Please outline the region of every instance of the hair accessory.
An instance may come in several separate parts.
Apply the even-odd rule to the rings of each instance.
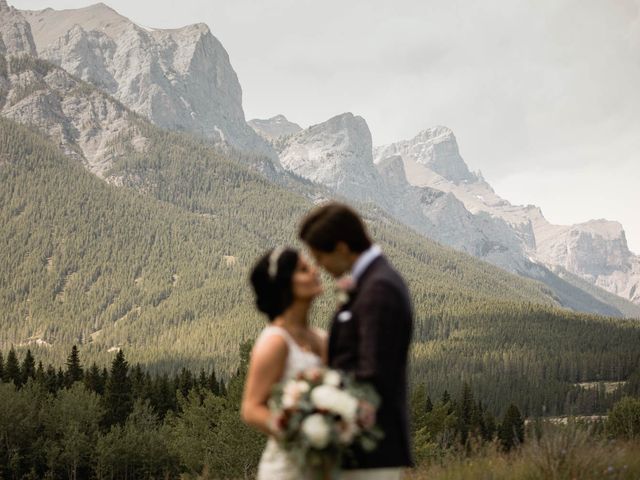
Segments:
[[[278,262],[280,257],[286,248],[281,246],[274,249],[271,253],[269,257],[268,274],[272,282],[276,278],[278,271]]]

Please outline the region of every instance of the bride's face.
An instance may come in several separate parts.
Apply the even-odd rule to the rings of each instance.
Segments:
[[[295,299],[306,300],[312,299],[321,294],[323,290],[319,274],[316,267],[304,256],[300,254],[297,265],[292,278],[292,285],[293,295]]]

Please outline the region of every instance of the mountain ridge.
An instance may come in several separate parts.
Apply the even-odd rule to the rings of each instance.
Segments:
[[[590,311],[607,315],[618,315],[619,309],[611,305],[605,307],[605,295],[597,299],[583,289],[580,283],[573,284],[559,277],[533,253],[537,238],[530,218],[521,219],[522,212],[496,195],[481,174],[472,173],[460,155],[453,132],[445,127],[437,127],[423,131],[410,141],[395,145],[370,149],[371,135],[365,120],[350,113],[344,113],[283,139],[280,159],[284,168],[311,181],[319,183],[352,200],[375,203],[404,223],[427,237],[525,277],[543,281],[556,290],[564,305],[583,311]],[[468,198],[459,194],[477,187],[481,188],[484,195],[474,194],[477,203],[488,202],[495,208],[515,208],[511,215],[496,215],[491,210],[468,205]],[[640,308],[625,308],[626,313],[640,316]],[[412,177],[417,171],[420,181]],[[517,216],[519,224],[512,222]]]
[[[277,157],[271,146],[260,137],[246,124],[242,107],[242,90],[226,50],[205,24],[196,24],[174,29],[153,29],[136,24],[104,4],[96,4],[82,9],[21,11],[22,15],[32,26],[33,39],[40,57],[62,67],[68,72],[101,88],[128,107],[145,116],[161,127],[177,130],[185,130],[203,136],[220,145],[227,145],[245,152],[262,154],[277,163]]]
[[[595,285],[640,305],[640,296],[636,294],[640,280],[640,257],[633,254],[628,248],[622,225],[618,222],[601,219],[567,226],[553,225],[545,219],[540,208],[532,205],[522,206],[514,205],[498,196],[480,174],[465,178],[447,178],[429,166],[434,154],[424,147],[424,131],[412,139],[374,148],[375,161],[380,162],[386,155],[401,155],[409,183],[418,186],[425,186],[453,193],[471,213],[485,212],[510,224],[520,238],[527,254],[549,267],[560,266]],[[441,135],[431,136],[442,142],[451,143],[448,152],[459,153],[455,136],[443,134],[442,126],[435,129]],[[462,161],[467,172],[469,171],[459,154],[455,161]],[[593,263],[594,257],[599,258],[598,264]],[[611,252],[604,256],[597,252]],[[593,244],[599,245],[598,249]]]
[[[397,154],[404,163],[401,169],[397,159],[381,166],[372,146],[371,133],[363,118],[349,113],[336,116],[326,122],[278,138],[281,162],[296,175],[328,187],[337,194],[356,201],[380,205],[384,210],[422,234],[511,271],[532,278],[549,280],[554,274],[529,258],[527,249],[535,239],[530,221],[510,230],[508,222],[481,209],[472,210],[456,192],[442,187],[448,183],[459,189],[480,183],[493,193],[490,186],[477,174],[471,173],[460,155],[453,132],[444,126],[425,130],[418,135],[421,150],[413,157],[423,160],[421,167],[431,166],[448,179],[431,169],[432,177],[441,180],[433,184],[411,185],[408,179],[413,175],[400,150]],[[111,101],[109,96],[99,99],[103,106],[96,105],[96,100],[75,92],[87,88],[72,76],[67,78],[59,71],[45,66],[42,73],[36,69],[21,76],[13,71],[8,81],[10,103],[18,96],[23,119],[14,105],[5,105],[4,115],[32,124],[34,112],[40,112],[39,123],[50,135],[62,138],[67,154],[81,156],[93,172],[119,185],[140,186],[145,180],[127,170],[114,173],[113,168],[124,154],[146,153],[148,139],[140,134],[136,118],[120,103]],[[61,12],[50,9],[26,13],[32,19],[47,17],[36,29],[37,43],[45,44],[44,31],[53,39],[66,30],[69,38],[62,38],[47,55],[61,55],[65,46],[81,49],[79,59],[101,61],[118,51],[118,46],[112,38],[106,38],[98,32],[100,25],[114,21],[110,28],[131,33],[143,42],[150,35],[167,39],[167,30],[152,30],[136,25],[103,4],[76,10],[64,11],[65,16],[80,15],[87,28],[56,21],[58,32],[43,29]],[[563,285],[558,294],[564,304],[607,315],[620,314],[616,306],[604,306],[596,297],[584,303],[590,296]],[[181,60],[192,58],[190,49],[197,50],[200,38],[214,38],[206,25],[196,24],[172,32],[194,31],[196,36],[185,36],[195,42],[188,48],[183,45]],[[256,168],[278,183],[305,190],[295,178],[287,179],[278,172],[278,165],[257,161]],[[275,116],[272,123],[284,122],[287,127],[300,128],[283,117]],[[101,64],[107,72],[108,60],[99,65],[89,62],[88,71],[97,72]],[[82,63],[70,67],[72,55],[66,55],[67,69],[82,71]],[[327,197],[324,191],[307,192],[310,198]],[[118,144],[119,136],[127,137],[130,146]],[[57,102],[58,106],[48,111],[39,107]],[[581,299],[565,297],[572,290]],[[552,282],[555,288],[563,282],[555,277]],[[99,117],[83,112],[106,112]],[[170,64],[180,66],[172,56]],[[506,203],[498,199],[497,206]]]

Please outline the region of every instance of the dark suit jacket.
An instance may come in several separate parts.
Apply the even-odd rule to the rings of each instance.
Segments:
[[[386,435],[374,452],[365,452],[355,448],[353,460],[345,460],[344,468],[381,468],[407,466],[412,466],[407,391],[407,359],[413,324],[413,315],[409,293],[404,281],[384,257],[380,256],[371,263],[361,276],[349,301],[338,310],[331,326],[329,341],[329,364],[332,368],[355,374],[358,380],[368,382],[374,386],[382,399],[377,415],[378,424]],[[351,312],[350,319],[343,321],[350,316],[345,311]]]

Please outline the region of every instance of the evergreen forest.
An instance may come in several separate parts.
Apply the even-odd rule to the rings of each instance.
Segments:
[[[45,362],[62,364],[71,345],[77,344],[85,357],[105,368],[120,347],[150,372],[174,374],[184,367],[197,371],[216,369],[226,379],[238,369],[238,343],[254,339],[266,321],[256,313],[247,279],[252,262],[266,249],[280,243],[295,243],[296,223],[312,205],[301,186],[298,191],[274,184],[250,167],[250,161],[237,161],[187,135],[159,130],[141,121],[139,126],[150,139],[147,155],[125,154],[112,173],[138,179],[138,185],[113,186],[89,173],[80,163],[61,154],[56,146],[31,129],[0,118],[0,204],[2,264],[0,271],[0,344],[3,348],[34,349]],[[508,273],[425,239],[368,206],[361,207],[374,237],[406,278],[412,292],[416,317],[411,376],[436,396],[461,388],[464,381],[474,386],[495,415],[502,414],[513,400],[528,414],[590,412],[604,409],[607,394],[580,386],[587,382],[625,382],[637,371],[640,360],[640,326],[634,321],[583,315],[561,308],[545,286]],[[328,278],[326,292],[315,310],[314,323],[325,327],[335,302]]]

